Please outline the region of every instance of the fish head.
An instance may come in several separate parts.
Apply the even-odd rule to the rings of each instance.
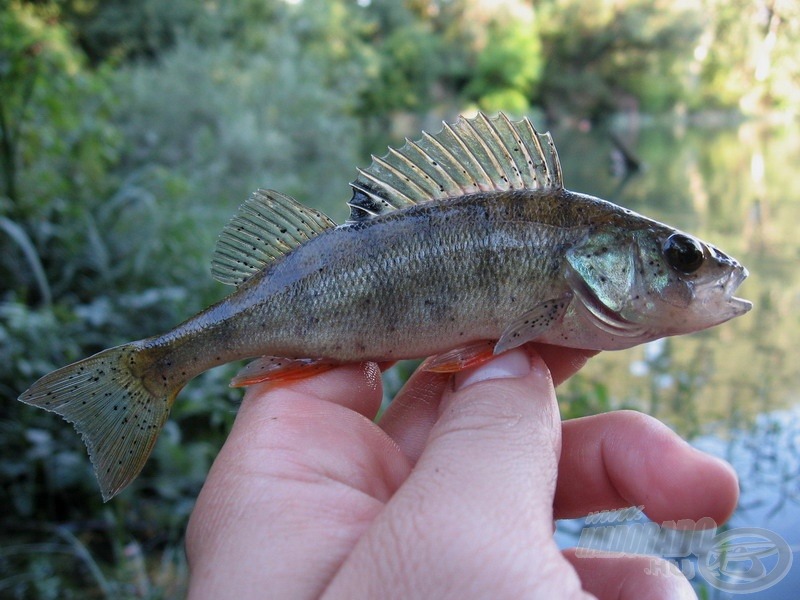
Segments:
[[[595,327],[620,339],[627,338],[627,343],[616,342],[615,347],[626,347],[661,337],[699,331],[727,321],[748,312],[753,307],[750,302],[732,295],[748,275],[748,271],[737,261],[715,247],[688,234],[655,222],[646,221],[645,226],[611,228],[605,231],[589,233],[583,241],[568,252],[567,278],[584,317]]]
[[[736,260],[712,245],[686,233],[666,227],[659,227],[644,234],[645,239],[639,242],[639,263],[642,268],[638,284],[643,297],[649,298],[649,302],[630,302],[623,315],[634,319],[638,311],[655,324],[660,324],[665,335],[670,335],[698,331],[727,321],[748,312],[752,307],[752,302],[733,296],[735,292],[748,275],[748,271]]]

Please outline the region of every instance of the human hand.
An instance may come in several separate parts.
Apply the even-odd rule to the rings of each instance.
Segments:
[[[217,458],[200,495],[188,527],[186,545],[191,571],[190,598],[386,598],[585,597],[583,589],[602,598],[656,598],[695,597],[685,578],[645,575],[650,557],[578,559],[572,552],[560,552],[553,541],[553,519],[578,516],[593,511],[641,504],[654,521],[709,518],[721,523],[732,513],[738,493],[736,479],[730,467],[695,450],[654,419],[634,412],[615,412],[561,423],[553,386],[577,371],[590,353],[543,346],[534,351],[517,349],[453,377],[418,370],[376,425],[373,421],[381,401],[380,374],[376,364],[350,365],[280,387],[256,386],[248,390],[229,438]]]

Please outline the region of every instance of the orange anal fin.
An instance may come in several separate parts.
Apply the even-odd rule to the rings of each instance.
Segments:
[[[230,387],[243,387],[265,382],[284,382],[302,379],[327,371],[335,367],[336,363],[323,359],[312,359],[308,358],[298,359],[264,356],[248,364],[237,373],[230,383]]]
[[[422,370],[437,373],[455,373],[471,367],[477,366],[491,359],[494,355],[495,341],[482,341],[463,347],[454,349],[439,355],[431,357],[424,362],[421,366]]]

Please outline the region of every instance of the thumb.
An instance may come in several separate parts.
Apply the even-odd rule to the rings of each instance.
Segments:
[[[552,505],[561,445],[561,423],[550,371],[538,354],[520,349],[504,354],[485,364],[458,374],[454,379],[452,389],[443,394],[439,418],[430,435],[427,447],[415,469],[416,476],[437,481],[453,490],[470,490],[471,509],[478,514],[512,521],[508,523],[493,523],[491,527],[506,526],[517,529],[521,520],[542,525],[541,535],[552,536]]]
[[[567,597],[580,594],[580,582],[553,542],[552,507],[560,448],[560,424],[552,381],[547,367],[538,355],[519,349],[504,354],[479,367],[458,374],[440,399],[439,414],[416,466],[341,569],[333,587],[352,585],[369,597],[385,594],[384,582],[392,582],[395,597],[412,596],[437,597]],[[541,578],[542,568],[549,572],[560,571],[557,590],[542,589],[553,584],[553,578]],[[361,580],[365,563],[369,564],[370,580]],[[400,582],[395,575],[399,567],[404,576]]]

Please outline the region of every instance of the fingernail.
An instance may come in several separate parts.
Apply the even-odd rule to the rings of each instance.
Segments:
[[[506,352],[479,366],[457,373],[454,379],[454,390],[459,391],[470,385],[483,381],[500,379],[519,378],[526,376],[531,372],[531,364],[529,356],[525,351],[517,349]]]

